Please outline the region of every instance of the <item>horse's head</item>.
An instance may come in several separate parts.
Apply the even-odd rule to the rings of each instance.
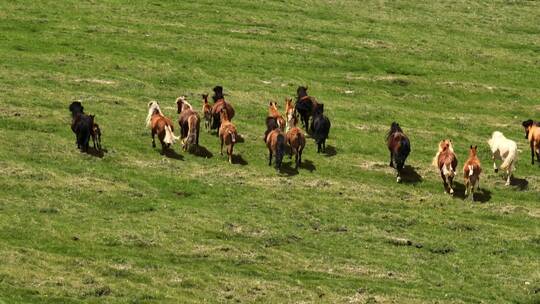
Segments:
[[[522,126],[524,127],[525,131],[525,138],[528,139],[529,133],[531,128],[534,124],[533,120],[530,119],[522,122]]]
[[[202,99],[203,97],[204,104],[208,104],[208,98],[209,94],[205,93],[206,94],[202,94]]]
[[[80,101],[74,101],[70,104],[69,109],[73,116],[74,115],[78,113],[83,114],[84,107],[82,105]]]
[[[213,88],[214,94],[212,97],[214,101],[214,102],[220,99],[223,99],[224,97],[223,91],[223,87],[219,86],[216,86]]]
[[[477,155],[477,145],[474,146],[470,145],[469,157],[476,157]]]
[[[449,139],[443,139],[439,144],[439,152],[441,152],[447,150],[453,152],[453,145],[451,140]]]
[[[308,88],[307,86],[299,86],[297,90],[297,97],[300,98],[306,96],[308,96],[307,92]]]
[[[182,112],[185,101],[185,96],[181,96],[176,99],[177,111],[177,113],[180,114]]]

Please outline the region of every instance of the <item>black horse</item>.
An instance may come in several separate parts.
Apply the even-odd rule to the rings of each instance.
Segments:
[[[84,152],[88,152],[90,138],[92,133],[92,129],[94,124],[93,116],[89,116],[84,113],[84,108],[79,101],[75,101],[68,107],[72,114],[72,119],[71,130],[75,133],[77,146],[80,150]]]
[[[317,105],[317,101],[313,97],[309,96],[307,92],[308,88],[303,86],[299,86],[297,90],[297,100],[295,106],[296,112],[300,115],[301,121],[306,131],[310,130],[309,125],[309,118],[312,116],[314,109]]]
[[[329,118],[323,114],[324,110],[324,104],[318,104],[313,113],[313,120],[311,128],[312,136],[315,140],[317,144],[317,153],[323,152],[323,154],[326,150],[325,142],[328,137],[331,125]]]
[[[401,182],[401,173],[404,167],[407,158],[411,150],[410,142],[407,136],[405,135],[397,122],[392,122],[390,129],[388,132],[386,137],[388,148],[390,152],[390,166],[395,168],[397,171],[397,183]]]

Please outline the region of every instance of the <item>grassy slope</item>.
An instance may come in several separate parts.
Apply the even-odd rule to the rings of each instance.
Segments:
[[[0,302],[121,302],[359,302],[537,302],[540,285],[540,182],[538,166],[532,166],[519,121],[532,117],[539,119],[540,27],[540,3],[532,1],[490,1],[441,3],[365,1],[236,1],[217,5],[214,1],[158,1],[128,5],[117,1],[4,1],[0,3],[0,271]],[[231,166],[219,155],[217,138],[203,133],[201,142],[214,156],[207,159],[184,153],[178,159],[163,157],[152,147],[144,122],[147,100],[158,99],[168,115],[174,116],[173,101],[180,94],[187,94],[198,108],[198,95],[216,84],[222,84],[237,110],[236,124],[246,140],[235,149],[245,164]],[[293,95],[298,84],[309,84],[311,94],[323,101],[333,124],[329,144],[336,149],[336,156],[317,155],[310,139],[304,158],[310,165],[296,176],[278,175],[266,165],[266,150],[261,139],[267,101]],[[484,204],[473,204],[444,195],[438,176],[429,165],[438,141],[446,136],[453,139],[462,162],[469,144],[478,144],[486,171],[482,178]],[[70,99],[83,98],[86,110],[97,115],[108,152],[102,159],[80,154],[74,147],[67,108]],[[398,120],[411,138],[414,151],[408,161],[423,178],[423,182],[397,185],[388,164],[383,135],[391,120]],[[519,186],[505,188],[502,176],[491,171],[486,140],[494,129],[517,141],[522,152],[517,174]],[[391,238],[408,238],[417,246],[395,246]]]

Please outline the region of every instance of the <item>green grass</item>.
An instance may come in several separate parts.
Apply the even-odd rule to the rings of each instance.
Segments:
[[[1,1],[0,10],[0,303],[234,303],[238,302],[293,303],[536,303],[540,302],[540,167],[530,165],[529,152],[520,123],[527,118],[540,119],[540,3],[536,1],[247,1],[158,1],[136,2],[90,1]],[[168,116],[175,117],[174,99],[184,93],[199,110],[201,94],[218,84],[223,85],[237,113],[234,121],[246,141],[234,148],[245,164],[230,165],[219,154],[218,138],[203,132],[200,143],[214,155],[208,159],[181,152],[181,159],[167,158],[151,147],[150,133],[144,126],[147,101],[157,99]],[[298,175],[278,174],[266,164],[267,151],[262,139],[268,99],[278,100],[282,108],[285,96],[293,96],[298,85],[306,85],[322,103],[333,124],[329,143],[336,155],[318,155],[310,138],[303,157],[313,170],[301,169]],[[470,144],[478,144],[485,171],[481,178],[482,202],[473,203],[444,195],[439,177],[430,164],[439,140],[452,137],[461,166]],[[72,99],[82,99],[87,112],[96,114],[107,152],[102,159],[77,152],[67,107]],[[398,120],[413,143],[409,163],[422,178],[421,182],[396,184],[384,142],[384,134],[392,121]],[[520,159],[515,176],[521,186],[505,187],[503,175],[492,173],[487,139],[495,129],[519,143]]]

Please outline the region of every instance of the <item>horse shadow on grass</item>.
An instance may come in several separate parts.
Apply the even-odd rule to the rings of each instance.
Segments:
[[[293,164],[294,166],[294,159],[293,161],[287,162],[283,162],[279,171],[279,173],[289,176],[293,176],[299,174],[299,171],[292,166]]]
[[[189,150],[189,153],[195,156],[205,158],[212,158],[214,154],[205,147],[200,145],[197,146]]]
[[[510,185],[515,187],[520,191],[524,191],[528,189],[528,186],[529,182],[525,179],[512,177],[511,180]]]
[[[403,183],[408,184],[416,184],[422,181],[422,177],[415,171],[414,167],[410,166],[411,165],[406,165],[402,170],[400,175]]]
[[[166,156],[168,158],[179,160],[184,160],[184,157],[176,152],[175,150],[168,148],[170,149],[165,149],[164,153],[162,155]]]
[[[242,157],[243,156],[238,154],[234,155],[233,153],[232,158],[232,162],[233,164],[237,164],[243,166],[247,165],[249,163]]]
[[[474,194],[474,201],[483,203],[488,202],[491,198],[491,193],[492,192],[487,189],[483,188],[479,188]],[[470,200],[470,196],[466,197],[465,196],[465,185],[461,183],[457,182],[454,182],[454,197],[459,199],[466,200],[466,199]]]
[[[337,155],[337,151],[336,148],[330,145],[329,145],[325,147],[324,155],[327,157],[331,157]]]
[[[105,154],[106,153],[108,152],[107,149],[96,149],[92,147],[89,147],[86,153],[91,156],[99,158],[103,158]]]

